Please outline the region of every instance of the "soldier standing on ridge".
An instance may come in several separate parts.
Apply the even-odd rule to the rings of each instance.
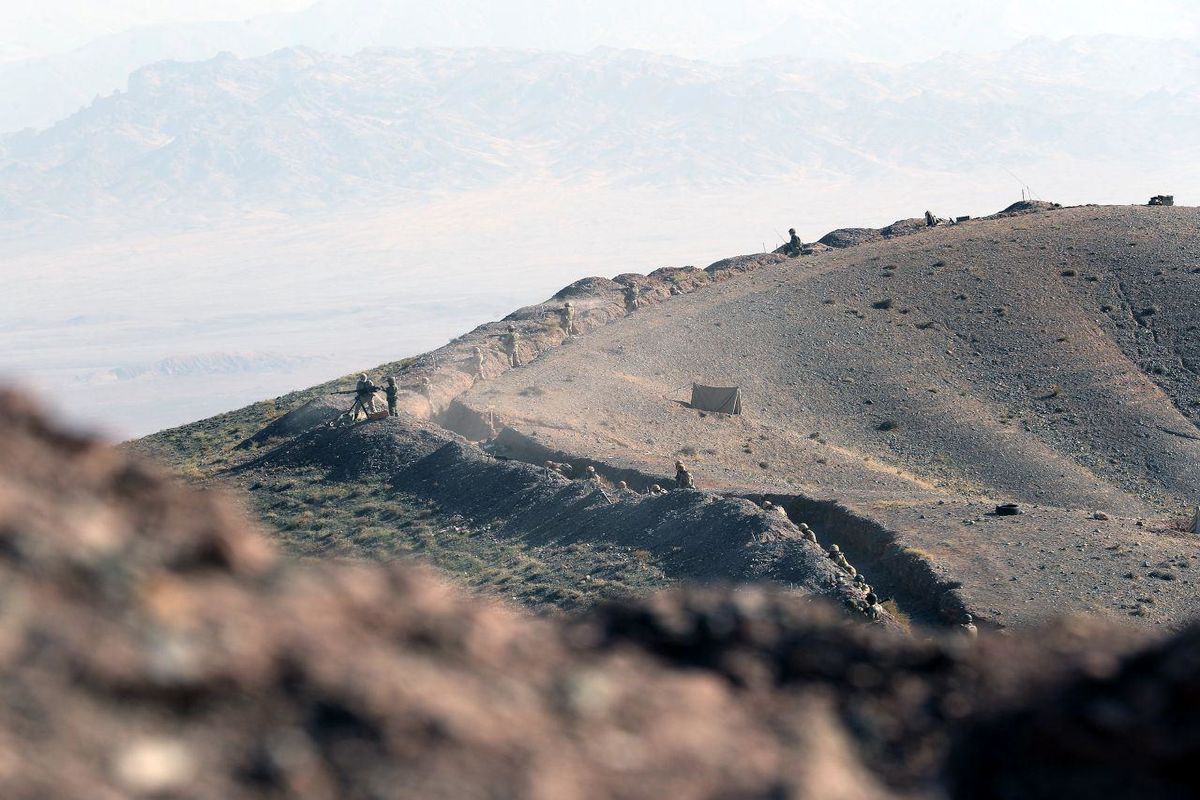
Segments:
[[[624,291],[624,297],[626,310],[629,314],[635,311],[639,308],[640,300],[640,288],[635,284],[629,284]]]
[[[682,461],[676,461],[676,467],[677,471],[675,480],[677,489],[696,489],[692,475],[686,468]]]
[[[504,344],[510,367],[517,367],[521,366],[519,352],[520,338],[520,334],[515,325],[510,324],[504,337]]]
[[[364,417],[376,412],[374,395],[379,389],[369,379],[366,373],[361,373],[357,382],[355,398],[351,411],[351,418],[357,421],[359,409],[363,411]]]
[[[476,345],[473,350],[473,370],[477,379],[482,379],[483,377],[484,353],[482,347]]]
[[[561,310],[562,326],[565,333],[568,337],[576,335],[577,332],[575,327],[574,306],[569,300],[563,306]]]
[[[387,400],[389,417],[398,417],[397,406],[398,390],[395,377],[389,376],[386,380],[385,394]]]

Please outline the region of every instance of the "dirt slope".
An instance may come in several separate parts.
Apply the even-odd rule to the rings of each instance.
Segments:
[[[1191,576],[1200,541],[1170,527],[1200,495],[1200,391],[1195,380],[1200,361],[1200,210],[1183,208],[1085,207],[1006,216],[878,240],[801,259],[764,261],[756,270],[651,307],[547,351],[533,363],[475,386],[458,400],[466,410],[487,415],[551,449],[650,474],[663,474],[677,456],[688,461],[702,486],[727,492],[787,495],[797,502],[832,501],[881,524],[899,549],[922,556],[982,617],[999,624],[1030,621],[1066,607],[1124,615],[1153,623],[1189,617],[1197,586]],[[746,414],[737,418],[699,414],[682,403],[693,380],[744,387]],[[1002,519],[985,514],[1000,501],[1018,501],[1028,513]]]
[[[701,491],[675,491],[654,496],[616,487],[602,480],[572,480],[541,466],[496,458],[433,423],[400,417],[340,430],[319,427],[282,444],[242,468],[257,474],[294,466],[322,465],[332,481],[353,481],[365,474],[383,474],[394,489],[433,501],[442,511],[490,528],[495,534],[539,546],[591,542],[636,549],[659,564],[669,578],[695,581],[780,582],[803,594],[843,601],[861,600],[866,592],[852,586],[847,575],[833,564],[820,546],[804,539],[798,527],[777,513],[769,513],[747,500],[724,498]]]
[[[1190,764],[1197,758],[1200,638],[1194,628],[1168,640],[1092,621],[1063,622],[1028,635],[914,638],[851,620],[795,595],[756,588],[676,591],[567,620],[537,619],[459,594],[425,572],[401,565],[301,564],[279,558],[265,539],[213,492],[196,492],[114,449],[49,427],[26,400],[0,392],[0,795],[6,798],[529,798],[781,797],[838,800],[1022,797],[1193,798]]]

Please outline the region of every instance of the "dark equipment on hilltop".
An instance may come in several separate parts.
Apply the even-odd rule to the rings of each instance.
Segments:
[[[1149,206],[1174,206],[1174,195],[1157,195],[1152,197],[1148,203]]]
[[[742,409],[740,387],[711,387],[693,383],[690,406],[695,409],[706,411],[736,415],[741,413]]]
[[[385,419],[389,416],[388,410],[376,410],[374,397],[377,392],[383,392],[382,388],[375,385],[363,374],[359,379],[355,389],[331,392],[332,395],[355,395],[355,401],[351,408],[339,415],[336,419],[329,423],[330,427],[339,428],[351,425],[358,421],[358,411],[362,411],[365,421]]]

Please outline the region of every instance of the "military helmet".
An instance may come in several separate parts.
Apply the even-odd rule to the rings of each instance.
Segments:
[[[571,301],[567,301],[565,304],[565,307],[572,307],[572,305],[573,305]]]
[[[662,487],[658,484],[654,484],[651,488],[651,491],[656,493],[662,491]]]
[[[793,236],[796,232],[794,228],[790,228],[789,230],[789,234],[793,234]]]
[[[627,482],[625,481],[619,481],[617,485],[617,488],[622,489],[627,489],[628,487]]]
[[[840,548],[837,544],[833,544],[829,547],[830,552],[840,552]]]
[[[361,373],[359,376],[359,380],[363,381],[367,381],[368,377],[366,373]]]
[[[387,384],[393,387],[396,383],[396,378],[393,376],[388,376],[386,380]]]
[[[969,613],[963,613],[963,624],[969,624],[973,622],[973,615]]]
[[[875,605],[878,601],[877,595],[873,592],[869,592],[866,596],[866,602],[871,605]]]
[[[590,465],[586,466],[586,471],[590,473],[594,473],[596,471],[594,466]]]

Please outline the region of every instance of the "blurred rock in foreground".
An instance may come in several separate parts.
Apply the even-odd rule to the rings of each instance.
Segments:
[[[583,798],[762,798],[1035,797],[1182,798],[1196,796],[1185,766],[1200,754],[1200,637],[1193,629],[1165,642],[1084,621],[1067,621],[1032,634],[980,639],[913,637],[845,619],[838,611],[766,588],[680,590],[573,619],[539,620],[471,596],[412,566],[288,563],[225,499],[186,487],[106,445],[54,429],[20,395],[0,394],[0,796],[7,798]]]

